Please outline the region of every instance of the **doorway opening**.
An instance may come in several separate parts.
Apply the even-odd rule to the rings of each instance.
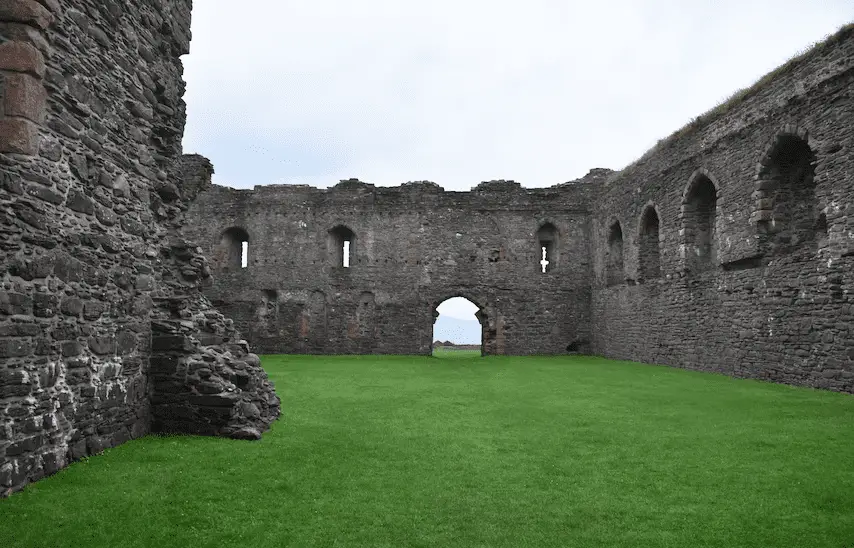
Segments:
[[[447,358],[478,357],[483,355],[483,324],[484,316],[480,308],[470,300],[459,296],[443,300],[434,310],[434,318],[432,342],[432,356]]]

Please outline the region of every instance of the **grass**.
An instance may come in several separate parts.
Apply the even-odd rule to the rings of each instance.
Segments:
[[[583,357],[483,358],[268,356],[263,359],[283,399],[284,416],[259,443],[197,437],[146,437],[79,463],[0,502],[0,547],[204,547],[235,546],[270,547],[527,547],[603,546],[698,547],[854,547],[854,399],[850,396],[680,370]]]
[[[462,349],[443,347],[439,347],[433,349],[433,356],[437,358],[468,358],[481,357],[481,350]]]

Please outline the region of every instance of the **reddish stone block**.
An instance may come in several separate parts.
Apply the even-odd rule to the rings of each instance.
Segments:
[[[51,48],[43,33],[39,29],[23,23],[0,21],[0,35],[4,36],[8,41],[31,43],[45,55],[50,56],[51,52]]]
[[[52,12],[56,14],[62,13],[61,7],[58,0],[36,0],[41,4]]]
[[[47,29],[52,23],[54,18],[50,11],[41,4],[33,0],[0,0],[0,20],[20,22],[35,26],[41,29]]]
[[[35,156],[38,152],[38,126],[31,121],[21,118],[7,118],[5,119],[0,119],[0,152],[13,153]]]
[[[45,64],[43,55],[36,47],[28,43],[18,42],[7,42],[0,44],[0,70],[6,70],[16,72],[28,73],[41,78],[45,75]]]
[[[26,118],[41,125],[44,121],[47,95],[45,89],[40,80],[28,74],[8,74],[5,79],[4,111],[6,116]]]

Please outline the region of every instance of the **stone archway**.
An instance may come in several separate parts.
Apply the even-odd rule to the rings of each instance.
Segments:
[[[481,327],[480,347],[482,356],[492,355],[498,353],[496,320],[497,316],[492,308],[485,299],[465,291],[453,291],[440,294],[440,296],[429,300],[430,324],[430,350],[432,354],[433,332],[433,327],[439,316],[438,307],[443,303],[453,298],[463,298],[477,307],[475,316]]]

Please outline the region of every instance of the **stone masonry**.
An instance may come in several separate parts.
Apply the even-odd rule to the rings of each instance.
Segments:
[[[213,185],[191,205],[184,234],[201,244],[215,274],[205,294],[239,326],[257,350],[267,353],[375,353],[430,354],[436,306],[447,297],[464,296],[480,307],[484,354],[553,354],[575,351],[849,392],[854,391],[854,249],[854,27],[849,25],[809,52],[793,60],[665,140],[621,173],[597,168],[580,180],[543,189],[526,189],[509,180],[483,183],[468,192],[448,192],[430,181],[385,188],[350,179],[326,190],[294,185],[262,186],[243,191]],[[350,241],[350,265],[342,265],[342,243]],[[544,273],[540,264],[542,246],[552,260]],[[248,247],[246,268],[240,264],[243,243]]]
[[[195,433],[257,439],[279,414],[279,402],[257,356],[252,354],[232,322],[213,308],[200,289],[211,271],[198,246],[179,233],[188,204],[209,185],[212,168],[204,158],[182,155],[180,145],[185,121],[181,57],[189,48],[190,0],[0,0],[0,337],[0,497],[8,494],[78,459],[151,432]]]
[[[465,296],[478,305],[485,354],[554,354],[582,352],[854,393],[854,150],[854,27],[850,26],[671,136],[622,172],[596,168],[582,179],[542,189],[527,189],[512,181],[485,181],[468,192],[447,192],[433,182],[414,182],[387,189],[352,179],[325,190],[293,185],[237,190],[211,185],[212,164],[180,150],[185,118],[180,56],[188,52],[191,0],[0,0],[0,397],[0,497],[83,457],[151,432],[178,432],[257,439],[280,414],[280,401],[251,347],[259,352],[430,354],[436,306],[448,297]]]
[[[239,191],[214,185],[193,204],[185,234],[205,248],[215,274],[206,295],[248,335],[253,347],[264,353],[365,353],[430,354],[436,306],[450,297],[464,296],[480,307],[484,354],[561,354],[571,345],[588,348],[590,339],[590,206],[608,171],[596,171],[576,183],[548,189],[524,189],[512,180],[481,183],[471,192],[445,192],[435,183],[419,182],[381,189],[355,180],[343,181],[329,191],[287,184]],[[346,234],[350,236],[350,267],[342,267],[341,253]],[[547,272],[542,272],[541,249],[547,240],[551,249]],[[241,240],[248,239],[248,267],[240,268]]]

